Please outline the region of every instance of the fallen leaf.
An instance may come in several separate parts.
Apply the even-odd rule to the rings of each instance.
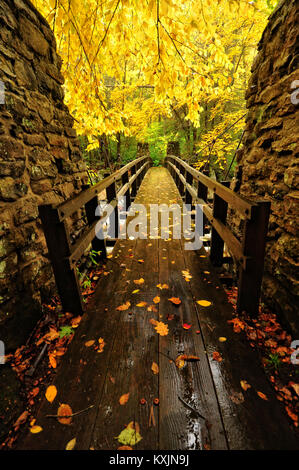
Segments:
[[[231,320],[226,321],[229,323],[232,323],[233,325],[234,332],[238,333],[242,330],[244,330],[245,326],[244,322],[239,319],[239,318],[236,317]]]
[[[192,325],[190,324],[185,323],[182,325],[185,330],[186,330],[190,329]]]
[[[156,304],[158,304],[160,302],[160,298],[161,297],[157,296],[153,298],[153,302]]]
[[[180,369],[180,368],[184,367],[185,363],[185,361],[189,362],[193,362],[198,361],[201,359],[197,356],[191,355],[180,355],[176,358],[175,362],[176,366]]]
[[[144,283],[144,279],[142,278],[138,279],[140,280],[134,280],[133,282],[138,285],[142,285]]]
[[[159,372],[159,367],[157,363],[153,362],[151,368],[151,369],[156,376]]]
[[[248,390],[250,387],[251,389],[251,385],[245,380],[241,380],[240,382],[241,386],[244,391]]]
[[[133,450],[133,448],[129,446],[121,446],[116,450]]]
[[[41,433],[39,432],[43,431],[43,428],[41,426],[35,425],[31,427],[30,430],[31,433],[34,434]]]
[[[228,341],[227,340],[227,338],[225,337],[219,337],[219,341],[222,342]]]
[[[99,346],[99,348],[97,352],[100,353],[102,353],[104,349],[105,343],[104,339],[103,338],[99,338],[98,340]]]
[[[90,340],[86,342],[85,345],[87,347],[91,347],[95,342],[95,340]]]
[[[128,300],[126,303],[117,307],[116,310],[121,311],[123,311],[128,310],[131,305],[131,304]]]
[[[138,262],[140,263],[144,263],[144,260],[143,259],[139,259]]]
[[[137,289],[133,291],[132,294],[135,294],[139,292],[141,290]]]
[[[168,335],[168,325],[162,322],[157,322],[155,328],[157,332],[160,336],[164,336]]]
[[[216,362],[221,362],[223,359],[220,353],[216,351],[214,351],[213,354],[213,360],[218,361]]]
[[[13,426],[15,430],[18,430],[21,424],[22,425],[26,421],[29,415],[29,413],[26,409],[19,417],[16,422],[15,422]]]
[[[289,406],[285,406],[285,408],[290,418],[294,421],[294,424],[297,428],[298,426],[298,415],[293,412]]]
[[[197,300],[197,302],[196,300],[197,304],[201,305],[199,306],[207,307],[211,305],[211,302],[206,300]]]
[[[57,416],[58,414],[58,420],[61,424],[70,425],[72,421],[72,417],[69,416],[73,414],[71,407],[67,404],[61,404],[58,409]]]
[[[54,355],[50,353],[49,354],[49,358],[50,366],[51,364],[52,368],[56,368],[57,366],[57,362],[55,358],[55,355]]]
[[[158,312],[158,310],[154,305],[150,305],[149,307],[148,305],[147,311],[156,312]]]
[[[268,400],[267,396],[263,393],[259,391],[257,391],[258,396],[263,399],[263,400],[268,401]]]
[[[67,443],[65,450],[66,450],[70,451],[74,449],[76,445],[76,438],[73,438],[72,440]]]
[[[174,297],[167,299],[175,305],[177,305],[181,304],[181,300],[179,298]]]
[[[143,307],[147,306],[147,302],[143,301],[139,302],[136,306],[139,307]]]
[[[123,405],[127,403],[130,395],[130,393],[126,393],[128,394],[124,394],[120,397],[119,401],[120,405]]]
[[[160,290],[164,289],[168,289],[170,287],[166,284],[161,284],[160,282],[157,286]]]
[[[133,446],[140,442],[142,438],[140,434],[135,427],[133,427],[130,423],[119,435],[116,439],[122,444],[126,446]]]
[[[51,403],[53,402],[57,394],[57,389],[54,385],[50,385],[47,389],[45,395],[46,399]]]

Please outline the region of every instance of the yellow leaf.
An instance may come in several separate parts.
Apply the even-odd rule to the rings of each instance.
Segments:
[[[144,283],[144,279],[142,278],[141,278],[137,280],[132,281],[136,284],[139,285],[140,285]]]
[[[55,386],[53,385],[52,385],[47,388],[46,393],[45,395],[47,400],[51,403],[53,402],[57,394],[57,390]]]
[[[148,304],[146,303],[148,302],[142,301],[137,304],[135,305],[138,307],[144,307]]]
[[[157,296],[153,298],[153,302],[156,304],[160,302],[160,298],[161,297]]]
[[[43,428],[41,426],[35,425],[31,427],[30,430],[31,433],[34,434],[41,433],[39,432],[43,431]]]
[[[130,393],[126,393],[128,394],[124,394],[120,397],[119,401],[120,405],[123,405],[127,403],[129,398]]]
[[[159,373],[159,365],[158,367],[157,363],[153,362],[151,368],[151,369],[155,375]]]
[[[228,341],[227,340],[227,338],[225,337],[219,337],[219,341],[222,342]]]
[[[76,438],[73,438],[72,440],[67,443],[65,450],[68,450],[69,451],[74,449],[76,445]]]
[[[198,299],[197,304],[199,304],[200,306],[207,307],[211,305],[211,302],[206,300],[199,300]]]
[[[240,382],[242,389],[246,391],[247,389],[251,388],[251,385],[245,380],[241,380]]]

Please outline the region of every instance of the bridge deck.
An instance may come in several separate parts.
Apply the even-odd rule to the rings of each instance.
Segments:
[[[284,411],[274,395],[273,390],[260,366],[258,356],[241,333],[237,335],[226,321],[233,317],[233,310],[219,281],[203,250],[197,251],[184,251],[183,240],[140,239],[136,240],[119,240],[114,247],[113,257],[106,262],[110,274],[101,279],[93,299],[57,372],[54,382],[59,393],[52,404],[43,400],[35,422],[44,429],[40,434],[28,434],[20,445],[21,449],[63,449],[71,439],[76,438],[76,449],[117,449],[120,445],[116,438],[130,421],[138,422],[142,439],[134,449],[290,449],[299,448]],[[145,177],[135,202],[146,204],[180,202],[180,196],[172,179],[165,168],[151,168]],[[71,425],[64,425],[45,415],[56,415],[59,403],[69,403],[74,413],[93,405],[92,408],[73,417]],[[173,361],[182,354],[199,356],[200,361],[189,362],[179,370]],[[169,329],[168,336],[159,336],[150,320],[154,318],[167,324]],[[97,353],[94,348],[85,346],[86,341],[102,337],[105,342],[103,353]],[[147,310],[157,295],[161,300],[156,305],[157,312]],[[118,398],[127,393],[131,394],[126,404],[120,406]],[[241,389],[240,380],[246,380],[252,387],[245,392]],[[115,309],[128,301],[132,304],[128,310],[120,311]],[[210,301],[212,306],[202,307],[195,302],[201,299]],[[175,306],[169,300],[170,296],[181,298],[181,305]],[[224,359],[220,362],[213,360],[213,351],[218,351]],[[188,283],[184,278],[182,270],[189,270],[192,277]],[[159,367],[159,373],[155,375],[151,369],[154,361]],[[267,395],[268,401],[263,400],[256,394],[257,390]],[[165,282],[170,288],[161,290],[156,286]],[[138,286],[134,281],[144,278],[144,283]],[[141,301],[147,302],[147,307],[136,306]],[[185,323],[192,325],[188,330],[181,327]],[[227,337],[226,342],[219,342],[219,337]],[[159,405],[152,404],[158,397]],[[204,418],[200,417],[192,408],[197,410]],[[139,403],[142,398],[146,400],[145,404]]]

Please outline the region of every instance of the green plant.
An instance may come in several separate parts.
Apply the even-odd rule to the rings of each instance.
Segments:
[[[266,360],[267,366],[268,368],[278,370],[278,369],[281,365],[281,361],[278,354],[274,353],[276,354],[269,354],[268,358]]]
[[[69,336],[74,333],[74,329],[70,326],[62,326],[59,331],[59,337],[62,338],[66,336]]]

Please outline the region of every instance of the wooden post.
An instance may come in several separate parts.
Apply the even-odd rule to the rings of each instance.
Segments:
[[[186,187],[186,190],[185,203],[190,205],[191,207],[192,205],[192,196]],[[192,174],[187,171],[186,174],[186,182],[192,186],[193,181],[193,177]]]
[[[113,239],[117,239],[119,235],[119,221],[118,206],[116,205],[110,217],[110,226],[108,232],[109,236]],[[117,205],[116,194],[116,184],[114,181],[111,185],[106,188],[107,200],[108,204],[115,200]]]
[[[183,182],[179,178],[179,191],[181,195],[182,199],[184,199],[185,193],[185,186]],[[179,167],[180,174],[183,176],[185,176],[186,172],[185,168],[180,164],[179,163],[178,169]]]
[[[98,206],[98,196],[96,196],[93,198],[85,204],[85,208],[87,220],[90,227],[93,223],[94,223],[97,218],[95,214],[96,210]],[[95,256],[96,261],[99,261],[106,258],[107,254],[106,249],[105,239],[97,238],[95,233],[95,237],[92,242],[92,249],[97,252],[101,252]]]
[[[131,204],[130,189],[129,187],[128,189],[125,193],[124,196],[125,200],[124,198],[125,203],[124,207],[124,211],[127,212],[129,207],[130,207]],[[122,175],[122,184],[124,185],[128,183],[129,179],[128,171]]]
[[[58,291],[64,311],[72,313],[75,315],[81,315],[84,309],[83,302],[80,290],[80,286],[76,271],[76,268],[72,267],[69,260],[71,250],[71,246],[68,228],[65,221],[59,222],[58,210],[50,205],[39,206],[39,215],[41,219],[46,240],[50,259],[54,274]]]
[[[224,242],[213,226],[212,228],[211,237],[210,256],[210,260],[213,265],[218,267],[222,266],[223,262],[223,258]],[[227,210],[228,206],[227,202],[222,199],[216,194],[214,194],[213,209],[213,217],[218,219],[224,224],[226,224]],[[221,183],[225,186],[228,187],[231,182],[227,181]]]
[[[137,182],[135,178],[131,186],[131,197],[133,200],[136,196],[137,190]],[[134,165],[131,169],[131,176],[135,175],[137,170],[136,169],[136,165]]]
[[[242,242],[243,254],[247,257],[245,269],[240,267],[238,287],[237,312],[245,311],[253,317],[257,316],[259,308],[259,301],[263,274],[265,250],[270,210],[270,201],[258,201],[256,206],[252,206],[252,215],[251,220],[247,219],[245,223]]]

